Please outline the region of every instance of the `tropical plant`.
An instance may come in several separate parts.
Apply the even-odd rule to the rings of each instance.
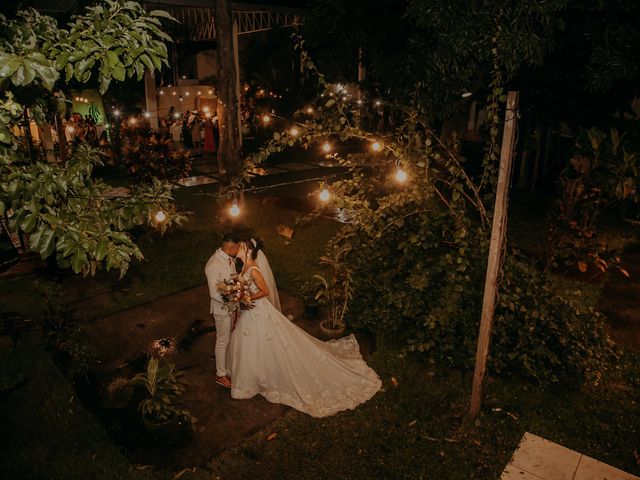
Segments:
[[[157,136],[152,132],[148,121],[140,122],[135,126],[127,125],[121,129],[120,136],[122,147],[122,161],[125,169],[141,183],[148,183],[155,178],[174,182],[186,177],[191,169],[190,151],[176,149],[171,139]]]
[[[329,320],[330,328],[337,329],[345,326],[344,319],[353,295],[353,269],[346,261],[346,257],[351,250],[350,244],[332,244],[324,255],[320,257],[320,263],[327,267],[328,271],[325,276],[321,275],[314,275],[314,277],[321,282],[322,288],[316,294],[315,298],[328,306]]]
[[[619,253],[610,251],[607,243],[598,234],[599,226],[605,213],[627,201],[636,205],[640,199],[640,160],[624,141],[625,134],[621,135],[613,128],[608,135],[595,128],[591,128],[578,140],[577,151],[563,171],[558,181],[559,198],[550,213],[549,228],[550,258],[553,265],[557,266],[561,264],[578,269],[585,274],[592,266],[596,273],[604,273],[611,267],[628,277],[628,272],[621,267]]]
[[[30,118],[41,124],[51,121],[67,108],[61,77],[84,84],[97,75],[101,93],[105,92],[113,80],[124,80],[127,76],[142,79],[145,71],[159,69],[162,64],[169,65],[165,42],[171,39],[160,30],[162,18],[172,18],[164,11],[147,11],[138,2],[119,0],[106,0],[73,17],[65,29],[57,25],[56,20],[32,10],[20,11],[16,18],[0,18],[4,26],[0,38],[0,140],[0,214],[8,213],[12,230],[30,235],[29,246],[44,258],[55,255],[59,265],[72,268],[75,273],[94,274],[99,265],[108,269],[117,268],[123,276],[132,258],[142,258],[142,254],[125,231],[133,225],[147,223],[155,227],[154,213],[164,211],[163,228],[184,218],[176,212],[170,186],[158,183],[137,187],[128,197],[116,197],[110,194],[108,185],[92,177],[94,167],[101,164],[99,151],[83,145],[71,151],[69,156],[56,164],[37,161],[32,153],[28,135],[23,138],[15,135],[22,123]]]
[[[146,372],[139,373],[130,380],[131,386],[142,389],[144,396],[138,407],[145,423],[151,427],[173,421],[184,424],[191,425],[196,419],[189,411],[180,407],[180,398],[185,390],[184,385],[179,378],[183,372],[176,371],[174,363],[163,362],[153,357],[149,360]]]

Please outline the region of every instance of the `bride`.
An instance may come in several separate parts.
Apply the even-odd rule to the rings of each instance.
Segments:
[[[262,245],[259,240],[243,244],[238,255],[245,262],[241,276],[252,280],[254,308],[242,311],[231,337],[227,352],[227,365],[231,373],[232,386],[231,397],[238,399],[248,399],[259,393],[272,403],[285,404],[315,417],[328,416],[347,409],[353,409],[371,398],[382,386],[378,376],[362,359],[357,341],[353,335],[335,341],[323,342],[310,335],[292,323],[268,301],[269,290],[256,260]]]

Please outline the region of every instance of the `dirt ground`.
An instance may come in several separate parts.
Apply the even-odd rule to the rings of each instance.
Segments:
[[[640,350],[640,245],[635,245],[627,248],[622,256],[623,266],[631,276],[628,278],[616,272],[610,272],[599,300],[599,307],[608,317],[610,324],[610,334],[617,343],[625,347]]]

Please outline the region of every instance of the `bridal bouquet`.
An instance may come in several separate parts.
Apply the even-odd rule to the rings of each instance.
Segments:
[[[252,303],[250,298],[252,294],[251,289],[251,280],[247,279],[242,279],[237,276],[233,276],[220,282],[216,286],[216,287],[222,298],[225,308],[231,312],[237,311],[241,309],[247,309],[252,307]]]

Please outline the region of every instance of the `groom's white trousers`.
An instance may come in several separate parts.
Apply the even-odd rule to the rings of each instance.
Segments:
[[[216,375],[220,377],[228,375],[229,373],[226,367],[226,352],[231,333],[231,324],[232,320],[229,312],[224,310],[221,312],[216,308],[213,314],[215,323],[216,331],[215,356],[216,368]]]

